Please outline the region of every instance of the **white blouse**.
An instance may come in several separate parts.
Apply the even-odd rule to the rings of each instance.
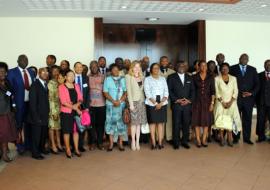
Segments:
[[[155,100],[156,100],[156,96],[159,95],[161,101],[165,96],[168,100],[169,95],[167,83],[165,77],[159,76],[159,78],[154,78],[151,76],[148,77],[146,77],[144,83],[144,89],[146,97],[145,102],[145,104],[151,106],[156,106],[150,101],[150,97],[151,98]],[[167,99],[163,104],[163,105],[167,105],[168,103]]]

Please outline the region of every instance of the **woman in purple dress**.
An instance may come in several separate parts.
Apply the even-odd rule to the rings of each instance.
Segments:
[[[193,104],[192,113],[192,125],[195,129],[197,145],[198,149],[202,146],[207,147],[208,128],[212,125],[213,121],[212,122],[211,116],[213,111],[215,99],[215,87],[214,78],[210,75],[208,74],[207,69],[207,63],[204,61],[200,61],[199,64],[200,72],[193,76],[194,83],[196,91],[195,94],[195,100]],[[201,127],[203,130],[203,136],[201,141],[201,139]]]

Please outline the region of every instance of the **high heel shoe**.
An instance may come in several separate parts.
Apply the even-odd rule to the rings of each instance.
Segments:
[[[57,147],[57,151],[60,152],[64,152],[63,148],[61,148]]]
[[[11,158],[8,157],[4,158],[3,156],[3,161],[7,163],[9,163],[13,161]]]
[[[120,146],[119,149],[121,151],[125,151],[125,148]]]
[[[81,157],[82,156],[81,153],[74,152],[76,153],[75,154],[77,157]]]
[[[151,150],[155,150],[156,149],[156,145],[152,145],[151,148]]]
[[[113,150],[113,145],[112,147],[108,147],[107,152],[112,152]]]
[[[208,144],[206,144],[202,143],[202,147],[206,148],[207,146],[208,148]]]
[[[66,157],[69,159],[73,158],[72,157],[72,155],[68,155],[66,152]]]
[[[55,151],[51,148],[50,151],[51,153],[57,155],[58,153],[59,152]]]
[[[196,146],[197,148],[201,148],[202,145],[197,143]]]
[[[158,149],[160,150],[164,148],[164,146],[162,145],[158,145]]]

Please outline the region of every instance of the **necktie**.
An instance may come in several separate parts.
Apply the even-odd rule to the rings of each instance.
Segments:
[[[105,69],[103,67],[102,69],[102,73],[104,76],[105,72]]]
[[[246,71],[246,67],[245,66],[241,66],[242,70],[241,68],[242,76],[245,76]]]
[[[29,80],[28,76],[25,69],[24,71],[23,69],[24,77],[24,88],[27,90],[31,89],[30,88]]]
[[[81,78],[80,76],[77,76],[77,82],[80,88],[81,92],[82,92]]]
[[[269,79],[270,81],[270,72],[267,72],[266,76],[268,81]]]
[[[44,82],[44,87],[46,91],[48,90],[48,86],[46,82]]]

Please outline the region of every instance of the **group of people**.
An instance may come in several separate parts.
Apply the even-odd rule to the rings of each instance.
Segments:
[[[252,114],[255,103],[257,107],[257,127],[258,143],[266,140],[265,131],[266,121],[270,119],[270,60],[266,60],[264,64],[265,71],[258,74],[255,68],[248,65],[249,59],[248,54],[242,54],[239,59],[239,63],[232,66],[225,62],[225,56],[221,53],[216,56],[216,61],[194,61],[193,73],[186,61],[178,61],[172,65],[167,56],[161,56],[159,63],[149,64],[149,57],[145,56],[142,60],[132,62],[128,59],[116,58],[114,63],[107,68],[106,58],[102,56],[98,60],[91,61],[89,67],[77,61],[72,70],[68,61],[64,59],[57,67],[55,55],[48,55],[46,59],[47,67],[40,68],[28,67],[28,59],[26,55],[19,55],[18,60],[18,66],[9,70],[6,63],[0,61],[0,133],[1,155],[2,159],[7,162],[13,161],[8,156],[8,143],[15,143],[19,154],[23,154],[27,150],[31,151],[33,158],[39,160],[45,159],[44,155],[65,152],[67,158],[71,159],[74,153],[79,158],[85,150],[85,145],[88,144],[90,150],[98,149],[105,150],[104,143],[108,139],[107,152],[113,151],[114,145],[118,142],[119,151],[123,151],[131,138],[130,146],[133,151],[140,150],[140,142],[146,142],[150,141],[152,150],[164,148],[164,139],[172,144],[175,150],[181,146],[189,150],[189,143],[194,139],[198,148],[207,147],[212,138],[223,146],[227,143],[231,147],[239,142],[241,131],[244,143],[252,145],[251,136]],[[91,124],[83,127],[80,121],[85,111],[91,116]]]

